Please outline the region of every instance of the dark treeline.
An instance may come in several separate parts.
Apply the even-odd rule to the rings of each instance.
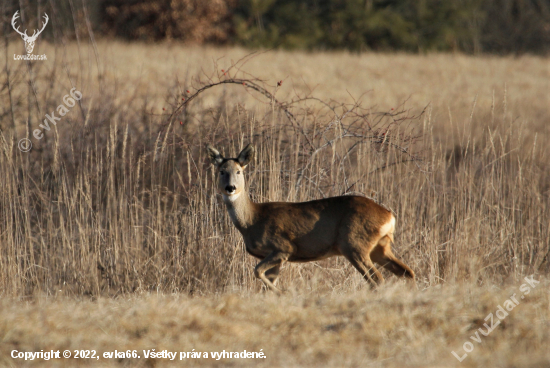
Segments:
[[[550,49],[550,0],[155,0],[69,0],[55,1],[3,0],[4,30],[8,29],[13,12],[22,6],[30,22],[34,21],[39,10],[54,13],[57,20],[56,30],[50,30],[50,38],[55,34],[69,36],[71,32],[87,32],[86,17],[90,20],[93,30],[99,35],[124,39],[153,41],[171,39],[197,44],[240,45],[253,48],[260,47],[268,48],[277,47],[293,49],[320,50],[344,49],[353,51],[380,50],[400,50],[416,52],[435,51],[460,51],[468,53],[527,53],[547,54]]]

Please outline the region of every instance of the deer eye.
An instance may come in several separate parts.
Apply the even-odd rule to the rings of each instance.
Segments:
[[[237,171],[237,174],[241,174],[241,172],[239,171]]]

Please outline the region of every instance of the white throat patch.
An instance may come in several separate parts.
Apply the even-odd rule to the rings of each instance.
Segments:
[[[228,204],[228,212],[230,216],[233,223],[237,226],[239,223],[239,217],[242,213],[242,208],[239,208],[235,206],[235,202],[240,196],[242,192],[229,196],[223,193],[223,198],[225,203]]]
[[[233,202],[239,198],[242,192],[239,192],[239,193],[232,195],[229,196],[225,194],[223,194],[223,198],[225,202],[226,201]]]

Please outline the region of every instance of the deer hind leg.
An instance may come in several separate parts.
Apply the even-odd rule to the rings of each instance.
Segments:
[[[280,294],[281,292],[274,284],[277,278],[279,271],[280,267],[288,258],[288,254],[283,253],[275,251],[271,253],[259,263],[255,268],[254,272],[256,277],[260,279],[268,288],[277,293]]]
[[[279,264],[270,269],[268,269],[265,273],[265,275],[270,282],[274,285],[276,285],[276,282],[279,275],[280,268],[282,263],[280,264]]]
[[[381,273],[377,269],[369,257],[367,252],[360,251],[359,249],[355,249],[342,249],[341,252],[348,260],[359,272],[369,283],[373,288],[378,286],[384,283],[384,279]]]
[[[377,263],[396,275],[408,278],[414,280],[415,276],[414,271],[406,265],[401,261],[397,259],[391,250],[391,241],[390,236],[386,235],[379,240],[377,244],[370,253],[370,257],[373,261]]]

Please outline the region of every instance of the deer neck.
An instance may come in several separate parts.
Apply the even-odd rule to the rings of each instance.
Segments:
[[[241,231],[245,230],[252,225],[254,220],[255,214],[255,204],[249,197],[248,193],[244,190],[239,193],[231,196],[223,195],[223,199],[226,205],[227,209],[232,221],[237,228]]]

